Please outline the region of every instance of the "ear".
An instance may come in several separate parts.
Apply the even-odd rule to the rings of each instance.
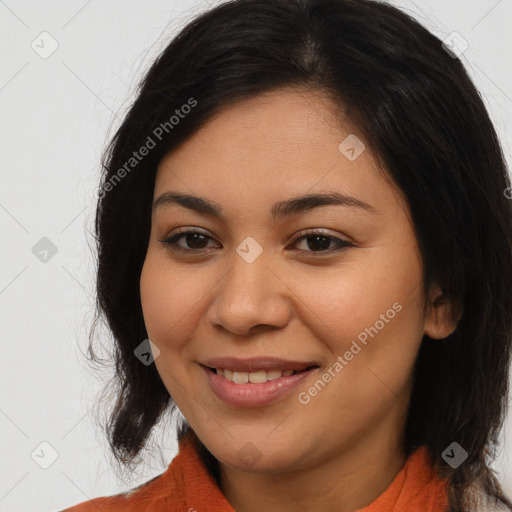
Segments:
[[[463,314],[463,306],[461,300],[455,300],[447,296],[438,284],[434,282],[429,294],[429,302],[426,313],[424,334],[433,339],[443,339],[453,333],[457,327]]]

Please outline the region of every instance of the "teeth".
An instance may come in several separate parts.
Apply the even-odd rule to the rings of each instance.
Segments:
[[[274,380],[279,378],[284,375],[284,371],[276,370],[272,370],[265,373],[267,373],[267,380]]]
[[[234,371],[233,374],[232,381],[236,383],[248,383],[249,381],[249,374],[246,372],[240,372]]]
[[[225,369],[216,369],[217,374],[235,383],[263,383],[268,381],[275,380],[283,376],[289,376],[293,374],[295,370],[277,370],[249,372],[237,371],[233,371]]]
[[[245,374],[248,376],[248,381],[252,383],[263,383],[267,381],[267,375],[266,371],[260,371],[256,372],[253,372]]]

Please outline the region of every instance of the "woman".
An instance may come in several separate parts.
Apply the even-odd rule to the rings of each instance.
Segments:
[[[144,77],[139,94],[106,153],[96,221],[99,256],[98,305],[116,340],[117,398],[107,430],[114,456],[129,469],[164,412],[178,407],[185,418],[178,431],[179,452],[164,473],[126,494],[90,500],[67,510],[268,511],[308,510],[345,512],[436,511],[512,510],[489,466],[494,457],[506,405],[512,324],[512,218],[509,178],[498,138],[480,96],[453,51],[411,18],[392,6],[369,0],[233,0],[196,17],[168,46]]]

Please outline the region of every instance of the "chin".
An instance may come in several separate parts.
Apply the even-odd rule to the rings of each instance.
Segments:
[[[303,454],[296,452],[297,442],[291,439],[289,444],[283,443],[278,440],[274,443],[264,440],[266,436],[262,436],[261,442],[254,438],[236,442],[234,442],[228,446],[224,445],[214,452],[210,450],[215,457],[222,463],[241,471],[259,473],[279,473],[299,469],[305,465],[304,462]]]

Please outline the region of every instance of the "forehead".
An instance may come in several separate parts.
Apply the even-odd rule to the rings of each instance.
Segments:
[[[403,199],[398,188],[386,180],[362,134],[345,119],[342,109],[323,93],[289,89],[270,92],[224,107],[187,140],[164,157],[158,167],[155,185],[155,198],[168,190],[215,198],[220,205],[243,204],[247,209],[254,205],[267,205],[289,197],[325,191],[334,191],[357,197],[371,204],[390,207]],[[345,150],[352,145],[356,149],[355,158]]]

